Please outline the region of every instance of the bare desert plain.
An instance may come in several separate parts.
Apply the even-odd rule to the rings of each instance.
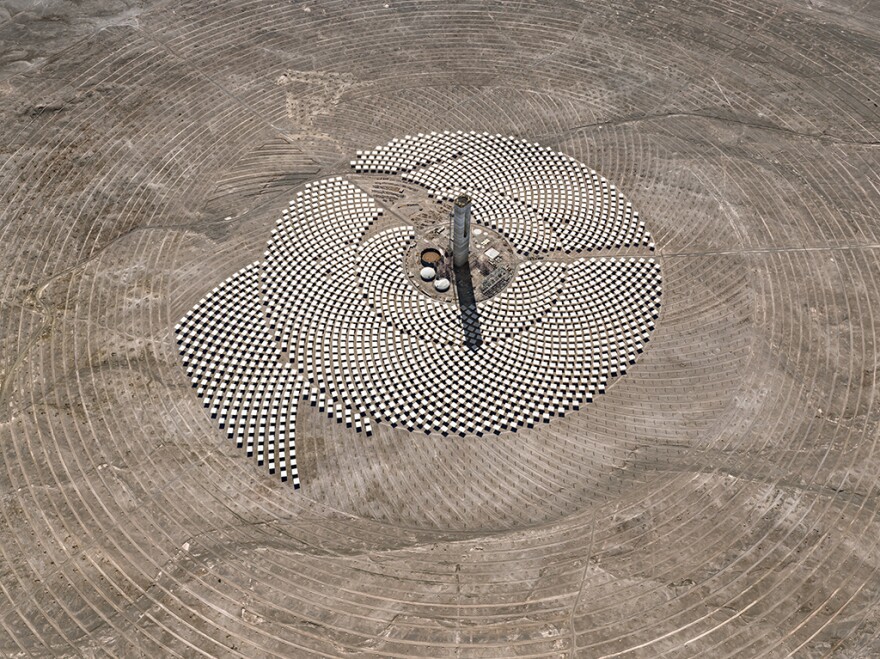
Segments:
[[[463,0],[187,0],[0,1],[0,655],[11,657],[880,657],[880,332],[880,4],[875,0]],[[447,293],[418,278],[419,248],[443,243],[451,201],[461,186],[473,196],[475,298],[467,302],[457,279]]]

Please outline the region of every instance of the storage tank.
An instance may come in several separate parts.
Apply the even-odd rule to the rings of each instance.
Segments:
[[[442,256],[439,250],[433,247],[428,247],[421,252],[420,259],[423,266],[431,267],[436,269],[442,260]]]

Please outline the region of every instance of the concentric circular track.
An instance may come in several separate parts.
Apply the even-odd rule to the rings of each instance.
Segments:
[[[391,1],[384,3],[151,2],[12,15],[0,28],[3,134],[0,164],[0,439],[3,449],[0,489],[0,655],[293,656],[872,656],[878,654],[878,410],[875,402],[880,271],[879,114],[880,16],[872,3],[673,2],[669,3],[444,3]],[[559,402],[547,424],[541,404],[516,397],[538,422],[502,425],[503,413],[475,412],[445,434],[438,400],[381,407],[380,361],[349,373],[310,343],[313,328],[342,328],[345,322],[286,313],[309,307],[313,290],[270,298],[294,277],[278,213],[322,186],[344,182],[354,201],[384,213],[316,266],[338,257],[358,267],[396,255],[439,205],[412,192],[427,189],[442,203],[462,187],[523,259],[512,282],[486,308],[484,346],[528,336],[549,316],[539,300],[563,298],[578,262],[653,259],[662,278],[662,307],[647,348],[586,405]],[[276,451],[274,469],[302,482],[299,490],[270,477],[219,431],[205,396],[181,368],[179,324],[208,294],[253,294],[229,312],[266,321],[266,343],[246,335],[243,354],[275,364],[260,375],[274,393],[260,409],[300,402],[283,441],[295,439],[295,464]],[[442,157],[404,163],[392,152],[407,138],[447,130],[459,140],[508,139],[584,165],[579,180],[601,200],[604,180],[636,209],[649,235],[631,221],[620,245],[602,243],[601,213],[584,225],[545,212],[511,171],[456,147],[450,156],[469,171],[467,183],[445,171]],[[330,301],[360,322],[379,317],[392,344],[430,329],[436,351],[456,351],[459,338],[415,288],[409,305],[432,315],[428,324],[388,303],[400,272],[360,270],[349,280],[327,281],[321,293],[348,292]],[[344,408],[307,404],[322,393],[352,402],[349,428]],[[504,301],[522,299],[529,326],[512,324]],[[375,374],[376,399],[356,395]],[[523,219],[544,213],[540,232]],[[516,353],[499,353],[495,364],[511,364]]]

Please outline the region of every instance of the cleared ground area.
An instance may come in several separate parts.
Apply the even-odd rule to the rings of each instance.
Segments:
[[[751,657],[818,656],[862,657],[880,655],[880,520],[877,377],[880,366],[880,6],[871,2],[286,2],[121,2],[0,4],[0,654],[7,656]],[[467,410],[451,410],[464,435],[440,432],[446,419],[437,394],[426,416],[387,397],[387,377],[362,398],[385,414],[342,424],[302,395],[292,430],[300,489],[270,474],[222,431],[185,374],[174,326],[208,293],[264,256],[276,222],[307,185],[341,176],[385,212],[362,241],[432,229],[443,216],[417,185],[390,172],[354,171],[355,154],[406,136],[448,130],[495,134],[544,146],[594,170],[632,203],[651,238],[594,253],[607,258],[652,258],[662,276],[662,304],[643,351],[587,403],[536,423],[517,425],[516,416],[551,405],[523,398],[498,421],[484,404],[475,423],[500,431],[469,435]],[[533,240],[506,209],[491,228],[564,268],[591,254],[559,249],[558,236],[588,234],[563,224]],[[486,208],[512,208],[505,197],[477,197]],[[508,292],[529,269],[518,261]],[[525,332],[505,315],[504,333]],[[278,288],[299,270],[286,264]]]

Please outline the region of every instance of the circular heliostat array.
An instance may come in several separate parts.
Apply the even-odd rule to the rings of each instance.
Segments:
[[[299,484],[295,454],[296,411],[300,401],[308,401],[350,428],[372,435],[371,420],[442,435],[496,434],[549,421],[589,402],[642,353],[659,312],[660,270],[653,258],[609,256],[561,260],[573,252],[630,248],[647,254],[651,239],[631,207],[602,177],[568,157],[528,142],[486,134],[450,132],[396,141],[352,162],[354,169],[404,174],[404,179],[421,181],[436,198],[442,189],[466,190],[473,201],[473,223],[494,227],[508,236],[518,253],[564,251],[558,257],[520,263],[510,285],[501,293],[478,303],[459,289],[459,304],[428,298],[408,281],[403,255],[415,239],[415,228],[394,222],[371,231],[382,220],[383,208],[358,187],[339,176],[309,183],[288,206],[273,232],[262,262],[253,263],[215,288],[175,328],[188,377],[220,426],[272,473]],[[433,280],[433,268],[420,269],[421,280]]]
[[[880,13],[872,2],[522,2],[222,2],[134,0],[124,3],[46,3],[22,13],[14,2],[0,9],[0,441],[0,656],[440,657],[866,657],[880,655],[878,329],[880,325],[880,90]],[[449,253],[450,214],[462,194],[471,201],[470,259],[457,270]]]

